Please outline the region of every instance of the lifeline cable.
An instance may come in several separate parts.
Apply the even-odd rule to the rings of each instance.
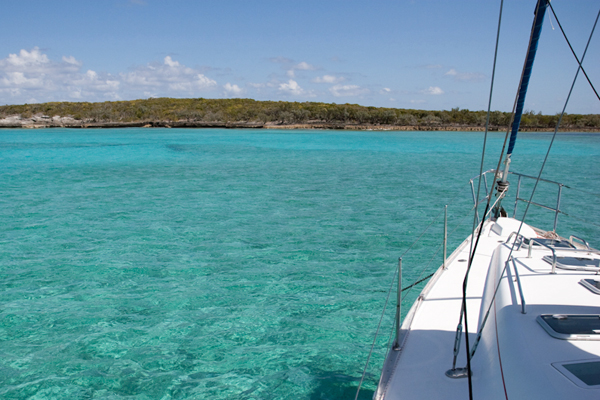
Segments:
[[[394,273],[394,277],[387,292],[386,301],[385,299],[384,305],[370,350],[365,366],[362,373],[361,379],[358,386],[355,398],[357,400],[363,382],[366,375],[366,372],[372,355],[381,326],[389,300],[393,286],[394,286],[395,279],[398,274],[398,268],[397,266]],[[420,240],[429,229],[438,219],[442,214],[444,210],[440,210],[440,212],[434,217],[430,223],[422,232],[419,236],[402,254],[400,258],[404,257]],[[458,193],[449,201],[448,205],[452,205],[460,193]]]
[[[395,278],[398,273],[398,267],[396,267],[395,273],[389,288],[387,294],[383,309],[379,321],[369,354],[366,361],[356,393],[355,400],[357,400],[363,382],[366,375],[366,372],[372,355],[385,313],[389,300],[391,293],[395,280]],[[425,229],[421,234],[409,247],[400,257],[402,257],[410,251],[415,244],[419,241],[426,232],[441,215],[441,210],[433,219],[429,225]],[[457,194],[452,201],[459,195]]]
[[[449,235],[451,237],[462,224],[467,216],[475,209],[475,204],[458,222],[454,228]],[[433,276],[439,269],[427,277],[420,280],[414,284],[405,287],[402,291],[409,290],[409,292],[404,295],[401,300],[404,301],[409,294],[411,289],[417,284],[422,282],[427,279]],[[416,279],[420,279],[423,273],[429,266],[433,260],[438,254],[442,247],[440,244],[425,267],[421,271],[419,277]],[[393,325],[388,336],[386,358],[389,353],[390,347],[391,342],[395,327]]]

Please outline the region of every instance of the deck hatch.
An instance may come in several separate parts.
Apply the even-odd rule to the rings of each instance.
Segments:
[[[578,361],[580,362],[558,363],[553,363],[552,365],[577,385],[586,388],[595,388],[600,387],[600,361]]]
[[[536,238],[534,242],[534,246],[539,246],[539,244],[543,244],[553,248],[562,249],[576,249],[569,241],[563,239],[559,240],[559,239]],[[530,239],[524,237],[524,244],[529,245]]]
[[[559,256],[556,259],[556,265],[558,268],[570,270],[585,270],[594,271],[600,268],[600,260],[592,258],[585,257]],[[541,258],[547,262],[551,264],[553,263],[553,256],[545,256]]]
[[[588,289],[593,293],[600,295],[600,281],[593,279],[582,279],[579,283]]]
[[[542,314],[536,318],[539,324],[546,330],[548,334],[556,338],[566,340],[600,340],[600,315],[596,314],[580,314],[576,315],[560,314]]]

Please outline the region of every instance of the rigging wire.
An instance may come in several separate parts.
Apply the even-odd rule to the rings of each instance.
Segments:
[[[518,241],[517,239],[519,236],[526,217],[539,182],[540,182],[543,171],[546,164],[561,122],[564,115],[574,87],[580,70],[581,70],[581,63],[580,63],[576,72],[569,92],[558,121],[555,127],[554,133],[549,145],[547,152],[541,167],[530,197],[530,198],[524,213],[518,230],[517,231],[515,240],[508,255],[507,260],[511,259],[515,247]],[[479,334],[483,330],[488,315],[494,303],[494,300],[503,276],[508,266],[508,262],[507,261],[498,281],[495,291],[487,311],[486,316],[479,331]],[[600,9],[599,11],[592,29],[584,52],[582,56],[582,62],[589,47],[590,42],[596,27],[598,20],[600,17]],[[476,348],[476,345],[473,351],[473,356]]]
[[[598,95],[587,75],[583,69],[582,64],[586,54],[594,31],[600,15],[599,11],[583,55],[580,62],[574,52],[573,53],[578,62],[578,69],[562,112],[557,124],[547,153],[541,168],[532,193],[521,222],[517,235],[519,234],[525,218],[529,209],[530,204],[540,179],[550,151],[563,117],[580,69],[581,69],[598,97]],[[469,396],[472,400],[472,394],[471,373],[470,360],[475,351],[471,354],[469,345],[466,303],[466,290],[469,273],[482,230],[478,228],[478,233],[474,247],[471,242],[471,250],[466,274],[463,283],[463,303],[459,325],[461,324],[464,314],[465,328],[465,335],[467,354],[467,363],[469,386]],[[480,174],[482,173],[484,160],[488,129],[489,120],[491,109],[491,102],[498,47],[502,13],[503,4],[503,0],[501,0],[500,12],[498,26],[498,32],[496,42],[496,46],[489,102],[488,111],[486,122],[484,142],[484,150],[482,153],[482,158],[480,170]],[[368,366],[380,329],[383,318],[395,280],[393,279],[387,294],[383,309],[369,355],[366,362],[358,388],[355,399],[358,399],[360,389],[365,377]],[[498,174],[506,146],[507,141],[510,130],[509,126],[504,142],[496,170],[495,169],[494,183],[498,178]],[[403,257],[415,245],[439,217],[441,215],[441,211],[432,221],[421,234],[402,255]],[[411,288],[436,274],[434,273],[409,286],[402,289],[402,292]],[[474,207],[475,211],[475,215],[477,215],[478,198],[480,194],[481,178],[478,183],[477,200]],[[488,214],[491,198],[491,191],[484,211],[484,216]],[[518,93],[513,108],[511,123],[514,118],[515,110],[518,99]],[[499,195],[502,198],[506,189],[505,188]],[[517,241],[515,239],[510,255],[511,254]],[[558,19],[550,4],[553,13],[558,23]],[[396,269],[395,275],[398,275],[398,269]],[[450,201],[453,202],[457,196]],[[584,192],[586,192],[578,189],[573,189]],[[589,193],[595,196],[597,194]],[[474,226],[477,224],[474,221]],[[522,75],[521,80],[524,79]]]
[[[469,261],[463,284],[463,296],[460,316],[458,325],[462,328],[463,316],[464,316],[466,346],[467,350],[467,372],[469,392],[469,398],[472,400],[473,396],[472,389],[471,369],[469,353],[468,328],[466,302],[466,291],[469,271],[472,264],[472,259],[478,243],[481,230],[480,228],[474,248],[471,240]],[[493,90],[497,60],[501,27],[503,4],[503,0],[501,0],[499,14],[497,33],[496,40],[490,91],[486,121],[483,148],[480,169],[480,177],[483,170],[489,125],[489,121],[491,113],[491,106],[493,94]],[[479,179],[475,206],[473,229],[475,228],[478,218],[478,206],[481,187],[481,179]],[[491,190],[490,193],[483,216],[487,213],[491,197]],[[499,165],[495,173],[494,181],[496,183]],[[504,141],[503,152],[506,145],[506,141],[508,136],[508,131]],[[514,117],[514,109],[516,106],[516,100],[513,109],[513,119]]]
[[[599,100],[600,100],[600,95],[599,95],[591,81],[582,65],[582,61],[580,61],[575,52],[567,36],[560,23],[551,3],[552,2],[548,2],[549,6],[564,37],[572,53],[579,65],[583,73],[591,87],[594,92]]]

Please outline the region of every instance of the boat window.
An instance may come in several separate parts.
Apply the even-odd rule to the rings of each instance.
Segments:
[[[600,387],[600,361],[581,361],[583,362],[565,363],[556,363],[552,365],[576,384],[581,387]]]
[[[596,314],[582,314],[576,315],[554,314],[544,314],[537,317],[538,323],[552,336],[559,339],[570,340],[600,340],[600,315]]]

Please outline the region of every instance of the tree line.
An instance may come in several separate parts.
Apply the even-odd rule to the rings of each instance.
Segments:
[[[142,100],[101,102],[97,103],[83,102],[52,102],[48,103],[0,106],[0,118],[19,115],[23,118],[30,118],[39,115],[68,117],[90,123],[149,123],[157,121],[223,123],[242,123],[279,124],[284,125],[317,123],[351,125],[372,125],[446,127],[456,126],[481,127],[485,126],[487,115],[486,111],[474,111],[456,108],[439,111],[370,107],[353,104],[335,104],[311,102],[258,101],[250,99],[206,99],[202,98],[186,99],[164,98],[151,98]],[[567,114],[563,118],[560,128],[571,129],[600,129],[600,114]],[[559,115],[544,115],[530,111],[523,113],[521,127],[527,129],[542,129],[555,128]],[[506,129],[511,122],[511,113],[495,111],[490,114],[490,127],[498,129]]]

